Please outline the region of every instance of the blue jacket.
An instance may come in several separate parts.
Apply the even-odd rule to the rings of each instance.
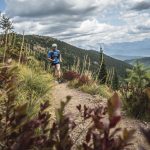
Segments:
[[[48,54],[48,58],[51,58],[53,60],[52,63],[53,64],[59,64],[60,62],[60,51],[59,50],[55,50],[53,51],[49,51]]]

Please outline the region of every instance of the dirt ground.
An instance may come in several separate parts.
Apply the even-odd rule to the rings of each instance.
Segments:
[[[54,98],[52,106],[54,107],[52,108],[57,108],[60,106],[60,102],[66,100],[66,96],[68,96],[68,95],[72,97],[71,101],[69,103],[66,108],[66,113],[73,113],[76,120],[74,121],[78,122],[78,109],[77,111],[76,106],[80,104],[83,105],[92,106],[100,104],[104,104],[105,105],[107,101],[106,99],[98,96],[93,96],[89,94],[85,93],[82,92],[76,89],[70,89],[65,82],[62,84],[56,84],[56,85],[53,90],[53,98]],[[139,129],[139,126],[141,126],[145,128],[149,128],[149,124],[145,122],[141,122],[137,120],[129,118],[124,115],[123,115],[122,119],[118,126],[122,128],[133,129],[137,130],[136,131],[135,136],[133,143],[135,144],[131,147],[127,149],[130,150],[138,150],[139,145],[143,145],[149,150],[150,148],[148,148],[147,144],[141,133]],[[80,143],[82,140],[82,136],[78,137],[78,136],[80,133],[85,127],[81,125],[76,131],[77,132],[73,135],[75,139],[77,136],[78,138],[77,143]]]

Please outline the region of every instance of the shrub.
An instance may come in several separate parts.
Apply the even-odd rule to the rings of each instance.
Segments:
[[[99,88],[99,92],[100,96],[107,98],[111,97],[113,95],[113,91],[106,85],[100,85]]]
[[[80,87],[79,89],[84,92],[94,95],[99,94],[99,86],[95,83],[94,83],[90,85],[86,84]]]
[[[81,75],[78,80],[78,81],[79,86],[86,85],[84,84],[89,84],[91,81],[88,76],[84,75]]]
[[[74,88],[78,88],[79,87],[78,80],[79,79],[75,79],[75,80],[70,81],[68,85],[69,87]]]
[[[28,59],[27,62],[28,67],[32,69],[40,71],[38,70],[42,69],[40,68],[40,64],[38,60],[37,60],[32,56],[31,56],[26,59]]]
[[[80,74],[74,71],[68,71],[63,74],[63,78],[69,81],[71,81],[75,79],[78,79],[80,76]]]
[[[146,121],[150,120],[150,116],[149,114],[150,108],[149,99],[146,93],[142,92],[143,93],[134,93],[134,95],[132,90],[134,89],[129,88],[131,89],[128,91],[127,90],[127,94],[124,93],[126,91],[123,91],[124,100],[123,103],[124,101],[124,108],[126,111],[128,115],[135,117],[138,119],[139,119],[148,120]],[[129,91],[131,90],[131,92],[129,92]]]
[[[24,66],[22,66],[20,67],[19,76],[20,86],[23,86],[21,87],[25,89],[23,90],[28,90],[30,93],[35,92],[39,98],[40,97],[41,97],[46,94],[49,89],[51,88],[52,76],[48,74],[47,75],[44,71],[40,73],[41,72],[37,72],[32,69],[32,70]]]
[[[23,65],[22,64],[19,68],[18,78],[19,80],[19,85],[17,90],[18,92],[18,103],[22,103],[29,102],[28,105],[28,112],[29,110],[30,114],[32,113],[36,113],[34,112],[38,110],[36,110],[38,105],[40,105],[41,101],[45,101],[43,100],[47,99],[46,94],[50,94],[50,92],[49,92],[52,86],[52,80],[53,80],[52,76],[43,71],[44,72],[38,72]]]
[[[150,109],[149,98],[147,94],[147,93],[144,92],[149,81],[149,79],[147,76],[147,71],[143,66],[143,65],[137,62],[137,63],[132,70],[127,70],[128,72],[128,77],[122,87],[121,92],[123,96],[124,108],[127,112],[130,115],[139,119],[143,119],[150,120],[150,116],[149,113]]]
[[[129,145],[129,141],[133,138],[134,130],[130,130],[124,129],[122,132],[121,128],[115,128],[121,118],[121,114],[120,109],[121,104],[118,96],[116,92],[113,97],[108,100],[108,103],[107,108],[100,106],[102,105],[92,108],[86,106],[82,107],[81,105],[77,106],[78,109],[81,114],[81,116],[84,120],[85,124],[82,125],[85,126],[86,126],[87,122],[85,121],[89,120],[93,120],[92,121],[88,127],[87,132],[82,144],[78,147],[82,150],[122,150]]]

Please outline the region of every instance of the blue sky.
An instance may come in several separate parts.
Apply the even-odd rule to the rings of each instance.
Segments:
[[[5,1],[4,0],[0,0],[0,10],[4,10],[5,8]]]
[[[50,2],[49,0],[4,0],[0,0],[0,8],[2,12],[9,16],[13,21],[16,32],[21,33],[24,29],[26,34],[36,34],[50,36],[64,41],[79,47],[86,49],[98,49],[100,43],[104,43],[105,53],[112,55],[116,54],[119,55],[137,55],[150,56],[150,0],[75,0],[54,0]]]

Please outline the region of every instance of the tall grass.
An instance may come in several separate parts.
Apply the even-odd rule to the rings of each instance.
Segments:
[[[53,79],[51,75],[43,71],[41,72],[34,70],[31,68],[26,67],[28,66],[20,65],[19,68],[20,71],[19,72],[18,79],[19,77],[19,84],[20,82],[18,89],[18,103],[24,103],[28,102],[28,113],[29,111],[31,116],[32,115],[37,111],[37,107],[38,108],[40,103],[46,99],[49,99],[46,97],[50,97],[50,90],[52,87],[52,81]],[[46,95],[49,94],[49,96]]]
[[[86,56],[85,55],[82,63],[79,58],[75,58],[73,66],[69,70],[64,73],[64,78],[68,80],[69,82],[68,86],[69,85],[71,87],[77,88],[82,91],[93,95],[99,95],[104,97],[107,98],[112,96],[113,92],[111,89],[111,87],[109,87],[106,85],[101,85],[98,81],[96,76],[97,76],[96,74],[90,71],[91,64],[91,60],[89,59],[87,55]],[[113,70],[115,69],[110,69],[109,71],[108,69],[107,84],[110,85],[111,85],[111,80],[113,76]]]
[[[86,84],[78,88],[80,89],[80,90],[86,93],[88,93],[92,95],[98,95],[99,93],[99,86],[95,83],[91,84],[90,86]]]

